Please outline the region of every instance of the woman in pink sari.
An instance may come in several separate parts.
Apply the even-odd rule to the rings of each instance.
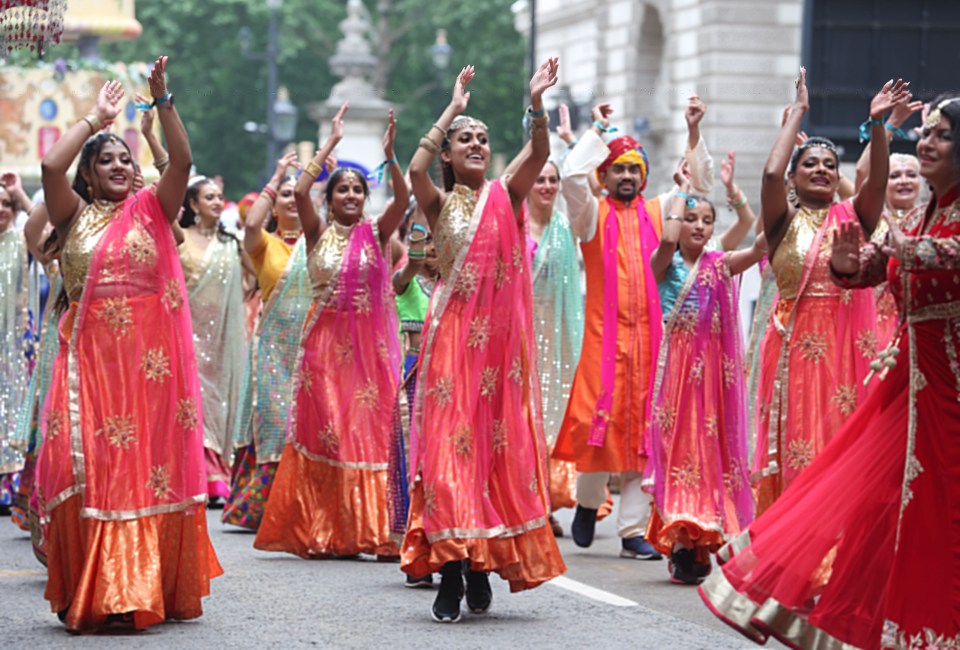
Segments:
[[[383,149],[393,182],[394,198],[379,218],[371,221],[363,211],[369,190],[364,177],[352,168],[337,168],[325,187],[329,224],[324,228],[308,194],[323,164],[342,137],[345,103],[333,119],[331,136],[301,174],[294,191],[306,244],[308,273],[315,294],[303,328],[296,368],[287,439],[254,544],[256,549],[287,552],[303,557],[353,556],[362,552],[395,559],[399,551],[390,537],[390,515],[386,497],[393,419],[392,405],[398,389],[401,362],[395,306],[385,249],[408,204],[408,194],[401,170],[394,159],[395,119],[391,110]]]
[[[652,394],[649,458],[645,472],[651,479],[655,505],[645,538],[659,551],[670,556],[670,581],[679,584],[697,584],[710,572],[711,554],[743,530],[753,519],[754,504],[749,482],[743,355],[735,278],[764,256],[762,235],[749,249],[731,252],[715,252],[703,250],[713,234],[716,210],[705,198],[687,195],[691,184],[685,180],[664,220],[662,239],[651,259],[651,268],[657,280],[664,323]]]
[[[460,71],[450,104],[420,143],[409,169],[413,191],[432,229],[441,273],[425,324],[410,457],[412,493],[407,533],[403,544],[402,569],[415,577],[439,571],[443,579],[431,613],[437,622],[457,622],[461,616],[465,564],[467,605],[475,614],[487,611],[493,598],[486,573],[492,570],[510,582],[511,591],[533,588],[566,570],[548,522],[550,510],[545,442],[540,415],[539,386],[532,322],[532,294],[524,225],[516,215],[549,155],[547,121],[542,105],[542,93],[557,82],[557,59],[550,59],[538,69],[531,80],[532,150],[511,177],[489,182],[484,178],[491,159],[485,124],[462,114],[471,95],[464,90],[475,74],[472,65]],[[427,170],[440,147],[444,190],[434,187]]]
[[[170,165],[157,185],[132,193],[135,169],[131,153],[121,138],[99,130],[120,114],[123,89],[115,80],[104,85],[93,112],[69,129],[42,161],[42,179],[50,221],[58,230],[68,230],[61,253],[62,279],[71,304],[60,322],[61,349],[55,363],[50,391],[41,417],[44,440],[39,460],[39,491],[44,519],[49,522],[47,599],[70,631],[95,630],[109,624],[140,629],[167,619],[190,619],[202,615],[201,598],[209,594],[209,580],[222,572],[208,539],[204,505],[206,498],[199,389],[184,282],[171,229],[180,207],[192,159],[188,139],[163,79],[167,57],[158,58],[148,82],[169,147]],[[73,187],[66,178],[68,167],[79,151],[80,159]]]
[[[872,131],[871,174],[852,201],[834,202],[839,183],[838,158],[835,146],[829,140],[813,137],[794,150],[794,142],[808,105],[805,70],[801,69],[795,100],[764,168],[761,199],[764,231],[779,292],[772,323],[762,343],[757,418],[757,448],[753,459],[752,478],[757,498],[757,515],[766,510],[823,449],[865,396],[863,381],[877,352],[875,297],[869,289],[842,290],[829,280],[830,231],[845,221],[857,220],[869,234],[877,227],[884,205],[889,159],[882,115],[906,96],[906,86],[901,82],[887,84],[870,103]],[[789,194],[783,180],[787,171]]]

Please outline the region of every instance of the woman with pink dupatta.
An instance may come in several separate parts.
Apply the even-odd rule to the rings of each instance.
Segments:
[[[96,630],[108,626],[139,629],[170,619],[191,619],[202,615],[201,598],[209,593],[209,579],[222,573],[207,535],[205,507],[206,495],[199,386],[184,284],[171,226],[180,209],[191,163],[189,142],[163,78],[167,57],[159,57],[148,81],[169,148],[170,165],[156,185],[132,193],[135,171],[132,153],[121,138],[101,130],[121,112],[124,90],[118,81],[105,83],[93,111],[70,128],[42,160],[42,180],[50,222],[58,231],[68,230],[61,253],[63,283],[71,303],[59,326],[61,344],[41,422],[44,439],[38,464],[42,516],[48,523],[48,580],[45,596],[70,631]],[[80,159],[72,188],[66,174],[78,152]]]
[[[644,473],[652,478],[655,506],[645,537],[659,552],[669,555],[670,581],[679,584],[698,584],[711,570],[711,555],[752,522],[754,505],[748,474],[747,425],[742,344],[735,277],[757,262],[765,253],[762,236],[746,251],[710,252],[703,250],[713,234],[716,208],[703,197],[689,195],[690,181],[684,180],[665,218],[661,240],[651,259],[651,269],[657,279],[664,324],[652,393],[649,460]]]
[[[381,216],[373,221],[363,213],[369,191],[365,177],[352,168],[339,167],[330,177],[325,190],[329,224],[325,228],[314,208],[309,192],[324,163],[343,136],[344,104],[333,119],[331,134],[315,158],[304,169],[294,190],[307,250],[307,266],[314,297],[305,322],[295,369],[294,398],[287,439],[254,544],[256,549],[291,553],[306,558],[348,556],[364,553],[395,559],[399,551],[390,536],[390,512],[386,498],[393,419],[392,405],[398,389],[401,361],[391,271],[385,250],[408,205],[408,194],[401,170],[394,159],[395,118],[391,109],[383,146],[396,194]]]
[[[441,278],[434,291],[424,331],[411,446],[411,506],[400,568],[412,576],[441,572],[441,584],[431,612],[437,622],[457,622],[461,617],[465,567],[467,605],[475,613],[487,612],[493,598],[486,572],[493,571],[509,581],[512,592],[532,588],[566,571],[548,520],[550,511],[545,440],[541,421],[532,311],[530,266],[520,208],[549,154],[547,123],[541,94],[557,82],[557,59],[548,59],[530,79],[532,151],[510,177],[487,182],[485,175],[491,161],[487,127],[480,121],[463,115],[471,94],[465,90],[475,73],[472,65],[461,69],[450,104],[421,141],[408,170],[413,190],[434,235]],[[438,150],[441,154],[444,189],[435,187],[427,171]]]
[[[840,289],[830,281],[828,267],[831,244],[828,234],[840,224],[855,219],[868,234],[877,227],[884,206],[889,160],[888,145],[881,116],[906,96],[906,85],[901,82],[886,84],[871,102],[869,123],[872,127],[871,172],[852,201],[834,202],[839,183],[837,148],[825,138],[811,137],[795,150],[793,145],[808,104],[805,70],[801,68],[795,100],[766,164],[762,181],[761,198],[764,231],[769,247],[770,263],[777,281],[779,296],[773,315],[773,323],[762,342],[757,422],[757,447],[752,464],[752,478],[757,499],[757,516],[766,510],[823,449],[865,396],[863,381],[877,352],[875,297],[869,289]],[[783,180],[786,171],[791,198]]]

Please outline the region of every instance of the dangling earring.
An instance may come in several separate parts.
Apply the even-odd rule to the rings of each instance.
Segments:
[[[787,199],[789,204],[798,209],[800,208],[800,201],[796,191],[796,187],[792,184],[789,188],[787,195]]]

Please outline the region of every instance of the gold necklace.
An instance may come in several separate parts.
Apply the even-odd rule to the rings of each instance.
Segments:
[[[216,224],[210,227],[205,227],[198,224],[195,227],[196,231],[202,236],[208,239],[213,238],[217,234],[218,228]]]
[[[299,239],[302,233],[301,229],[291,230],[286,230],[278,228],[278,232],[281,239],[286,240],[294,240]]]

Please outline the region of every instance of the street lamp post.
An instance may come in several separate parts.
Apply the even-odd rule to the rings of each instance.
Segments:
[[[438,29],[436,33],[436,40],[430,49],[431,59],[436,73],[437,89],[437,116],[441,113],[445,107],[444,84],[452,53],[452,47],[447,43],[446,29]]]

